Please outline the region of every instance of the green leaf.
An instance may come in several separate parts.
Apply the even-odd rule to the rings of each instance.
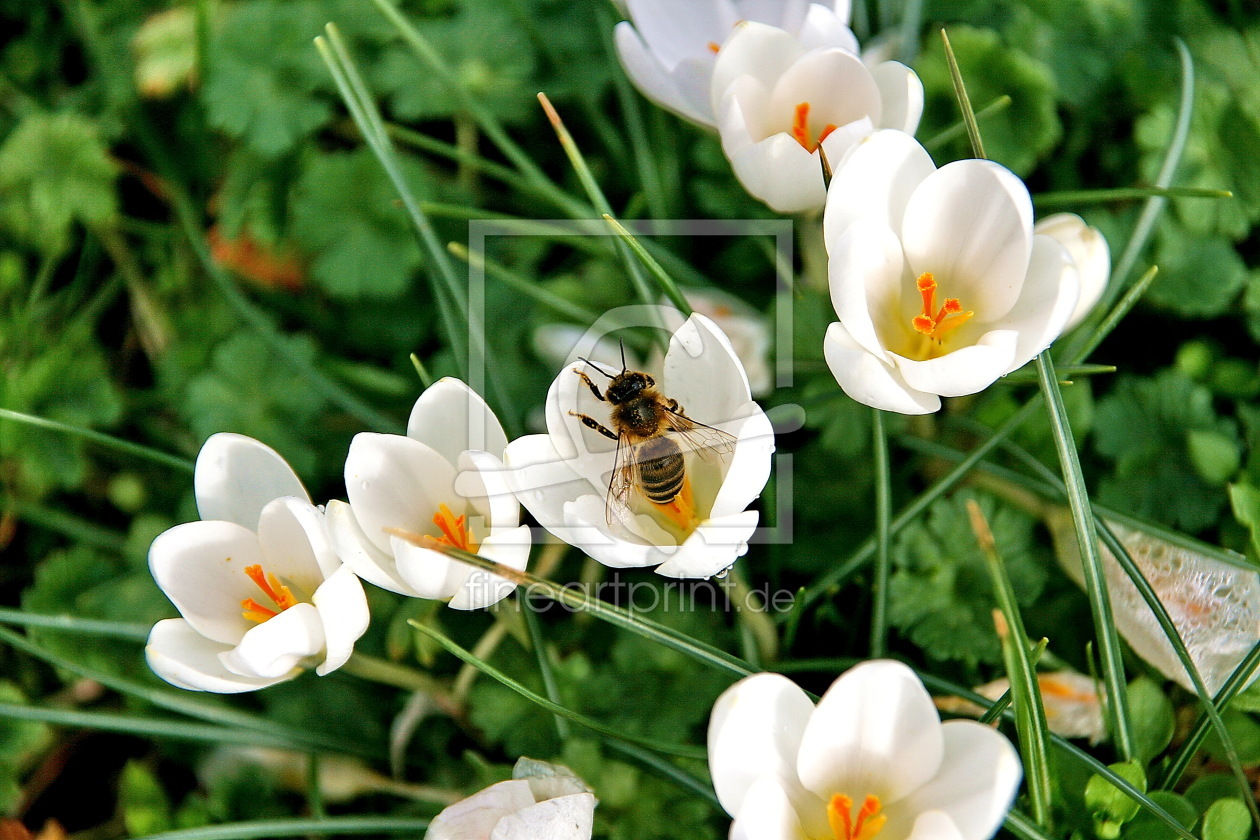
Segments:
[[[1085,803],[1093,819],[1095,835],[1103,840],[1114,840],[1119,836],[1123,825],[1135,817],[1140,809],[1139,804],[1110,782],[1098,776],[1092,776],[1086,786]],[[1146,775],[1141,765],[1135,762],[1123,762],[1107,765],[1110,769],[1142,791],[1146,791]]]
[[[272,157],[283,153],[324,124],[333,115],[330,103],[316,93],[332,85],[311,42],[328,18],[321,4],[304,0],[252,0],[231,8],[212,43],[209,59],[211,71],[201,91],[209,124],[242,141],[259,154]]]
[[[538,89],[535,80],[536,60],[532,46],[507,4],[497,0],[467,0],[458,5],[453,16],[445,19],[430,19],[413,22],[416,27],[437,49],[451,70],[491,113],[507,122],[521,122],[537,114],[533,93]],[[398,117],[409,120],[428,120],[451,117],[462,112],[459,99],[424,66],[411,50],[400,45],[385,51],[376,69],[375,80],[390,97],[390,106]]]
[[[72,113],[52,114],[35,113],[24,118],[0,147],[0,224],[21,239],[48,254],[58,254],[68,247],[71,227],[75,222],[89,227],[113,225],[118,218],[118,202],[114,187],[119,170],[100,137],[96,123]]]
[[[1228,240],[1219,236],[1194,235],[1166,219],[1159,227],[1156,243],[1156,261],[1161,269],[1145,297],[1148,302],[1184,317],[1212,317],[1231,311],[1237,298],[1247,284],[1248,274],[1243,260]]]
[[[0,717],[0,811],[9,814],[16,813],[23,797],[18,781],[39,750],[45,747],[50,738],[49,726],[41,722]],[[25,703],[25,699],[19,687],[4,679],[0,684],[0,702]]]
[[[397,195],[372,153],[365,148],[353,152],[313,156],[306,163],[293,194],[293,232],[300,245],[314,255],[311,269],[314,280],[334,297],[349,298],[398,296],[406,290],[410,278],[422,261],[408,220],[397,204]],[[428,193],[423,167],[407,158],[399,158],[405,179],[416,185],[417,194]]]
[[[1245,805],[1239,799],[1228,798],[1218,800],[1212,804],[1204,815],[1202,829],[1203,840],[1245,840],[1250,836],[1251,818]]]
[[[1253,765],[1260,762],[1260,723],[1251,716],[1233,707],[1222,713],[1222,718],[1237,750],[1240,762],[1245,766]],[[1224,752],[1220,740],[1213,731],[1204,741],[1204,749],[1217,760],[1224,760]],[[1236,783],[1230,795],[1237,795],[1238,788]]]
[[[119,786],[119,804],[124,824],[131,837],[141,837],[173,828],[170,803],[160,782],[150,770],[138,762],[130,761],[124,766]]]
[[[1190,452],[1189,434],[1200,431],[1237,439],[1236,424],[1216,416],[1210,391],[1171,368],[1151,377],[1122,376],[1111,394],[1099,401],[1094,434],[1098,452],[1115,463],[1114,472],[1103,479],[1098,499],[1109,506],[1193,533],[1215,522],[1225,497],[1200,471]]]
[[[989,102],[1004,94],[1013,97],[1010,108],[986,120],[982,130],[987,156],[1022,175],[1027,174],[1057,143],[1062,132],[1055,106],[1056,87],[1052,73],[1046,66],[1017,47],[1005,45],[996,31],[966,26],[950,26],[948,32],[970,99],[978,105]],[[929,136],[957,121],[957,104],[941,41],[932,37],[916,68],[924,85],[927,117],[922,136]],[[947,158],[971,157],[964,140],[949,145]]]
[[[1155,681],[1142,677],[1130,682],[1128,688],[1135,759],[1147,764],[1166,749],[1171,741],[1175,727],[1174,711],[1171,702]]]
[[[1168,826],[1146,811],[1141,811],[1132,821],[1126,824],[1123,836],[1127,840],[1175,840],[1180,836]],[[1152,791],[1147,796],[1166,810],[1185,827],[1193,826],[1198,817],[1198,813],[1193,804],[1183,796],[1167,791]]]
[[[1252,547],[1257,557],[1260,557],[1260,489],[1249,483],[1237,483],[1229,485],[1229,496],[1233,513],[1238,522],[1246,527],[1250,533]]]
[[[890,621],[935,658],[958,660],[969,664],[1001,662],[1000,646],[993,630],[991,614],[995,606],[984,557],[971,530],[965,504],[967,497],[977,499],[992,531],[1022,608],[1035,603],[1047,579],[1045,560],[1034,549],[1033,530],[1037,522],[1028,515],[983,494],[968,492],[937,501],[924,517],[908,525],[894,538],[891,553],[894,569],[890,582]]]

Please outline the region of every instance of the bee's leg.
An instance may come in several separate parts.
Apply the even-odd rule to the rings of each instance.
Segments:
[[[573,373],[576,373],[589,388],[592,394],[600,401],[606,401],[605,396],[599,391],[597,387],[585,372],[574,369]]]
[[[668,410],[673,413],[682,416],[686,416],[685,411],[681,405],[675,400],[671,398],[665,398],[664,401]]]
[[[619,440],[619,436],[601,424],[593,418],[587,415],[570,410],[568,413],[573,416],[579,418],[582,423],[588,427],[613,440]]]

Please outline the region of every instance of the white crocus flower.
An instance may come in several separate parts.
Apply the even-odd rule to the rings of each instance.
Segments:
[[[355,641],[366,631],[369,619],[367,602],[358,578],[340,562],[328,539],[322,512],[313,506],[298,477],[276,452],[250,437],[218,433],[207,440],[196,461],[194,484],[201,521],[177,525],[155,538],[148,561],[157,584],[173,602],[183,618],[159,621],[152,630],[146,651],[149,664],[160,677],[184,689],[230,693],[259,689],[291,678],[312,664],[321,676],[338,668],[350,658]]]
[[[619,482],[613,466],[629,464],[644,448],[627,438],[619,441],[610,414],[611,404],[594,396],[592,386],[604,392],[621,369],[598,368],[580,361],[565,367],[549,388],[546,404],[547,434],[527,436],[509,444],[505,457],[509,479],[519,498],[544,528],[612,568],[656,566],[658,574],[678,578],[706,577],[725,570],[743,553],[758,522],[758,512],[745,509],[761,492],[769,476],[774,431],[764,413],[751,398],[747,377],[729,341],[711,320],[695,313],[673,333],[660,378],[650,377],[651,387],[677,404],[698,427],[690,436],[670,431],[662,433],[682,448],[685,481],[670,503],[649,502],[640,485],[632,482],[624,498],[612,498]],[[608,429],[606,435],[581,420],[579,414]],[[660,415],[662,423],[682,424],[667,412]],[[583,382],[581,374],[591,378],[592,388]],[[641,465],[656,460],[640,458]]]
[[[468,610],[487,607],[510,594],[515,585],[499,576],[480,571],[443,553],[448,546],[466,550],[522,571],[526,567],[531,544],[529,529],[519,524],[519,504],[503,483],[501,458],[507,442],[500,423],[481,397],[458,379],[444,378],[427,389],[414,405],[405,435],[359,433],[352,441],[345,467],[348,502],[330,501],[327,514],[330,533],[343,560],[364,580],[403,595],[449,601],[449,607]]]
[[[1065,332],[1080,323],[1098,303],[1106,289],[1110,276],[1111,263],[1108,243],[1099,230],[1087,224],[1079,216],[1069,213],[1060,213],[1045,217],[1034,225],[1034,234],[1041,234],[1052,237],[1066,249],[1076,265],[1080,289],[1077,303],[1064,329]]]
[[[522,758],[517,763],[512,780],[497,783],[446,808],[431,821],[424,840],[589,840],[592,835],[595,798],[582,782],[566,768]]]
[[[632,20],[619,23],[615,30],[616,50],[628,76],[645,96],[688,120],[710,127],[716,122],[710,91],[714,62],[724,44],[741,21],[755,21],[782,29],[812,47],[837,47],[856,53],[859,45],[848,25],[850,0],[834,0],[827,4],[800,0],[626,0],[626,14]]]
[[[892,60],[868,68],[854,52],[837,48],[815,48],[783,29],[751,22],[742,23],[721,51],[714,66],[711,93],[723,149],[736,175],[748,192],[781,213],[820,210],[826,201],[825,166],[835,169],[857,142],[877,129],[893,129],[913,135],[923,110],[923,86],[912,70]]]
[[[861,663],[838,678],[815,706],[802,689],[780,674],[757,674],[737,682],[718,699],[711,716],[708,737],[710,771],[719,801],[733,818],[731,840],[929,840],[985,840],[997,830],[1009,808],[1022,775],[1015,748],[1001,733],[971,720],[941,721],[925,688],[909,667],[890,660]]]
[[[1031,199],[1022,181],[1002,166],[985,160],[961,160],[936,169],[924,148],[904,133],[888,131],[874,134],[857,147],[831,181],[824,221],[832,302],[840,321],[827,330],[823,351],[832,372],[847,395],[872,407],[908,414],[930,413],[940,408],[940,397],[974,394],[1034,358],[1062,332],[1078,301],[1077,272],[1069,252],[1052,237],[1033,234]]]

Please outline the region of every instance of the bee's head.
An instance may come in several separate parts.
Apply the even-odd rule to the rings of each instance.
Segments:
[[[622,372],[612,377],[606,392],[607,400],[615,405],[621,404],[635,398],[646,389],[654,386],[654,380],[649,374],[638,371],[623,370]]]

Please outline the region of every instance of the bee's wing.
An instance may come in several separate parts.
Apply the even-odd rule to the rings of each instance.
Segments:
[[[606,497],[606,521],[611,526],[629,513],[629,498],[635,487],[640,484],[638,454],[638,447],[626,441],[626,435],[623,433],[618,436],[613,468]]]
[[[693,419],[678,411],[670,409],[670,422],[671,430],[685,440],[685,449],[693,450],[702,457],[708,457],[715,453],[726,454],[732,451],[737,439],[734,435],[712,426],[707,425]]]

